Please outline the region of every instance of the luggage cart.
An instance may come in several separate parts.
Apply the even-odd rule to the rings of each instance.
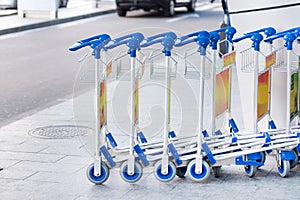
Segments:
[[[270,66],[266,65],[266,58],[260,51],[260,44],[264,37],[259,33],[255,32],[253,33],[249,33],[232,41],[239,42],[245,39],[250,38],[253,42],[252,48],[247,49],[241,52],[242,56],[242,72],[254,73],[254,89],[253,104],[254,108],[253,117],[253,133],[261,133],[258,127],[258,121],[267,114],[269,113],[269,106],[267,105],[269,102],[269,74]],[[295,154],[290,150],[299,144],[299,137],[294,134],[288,134],[286,129],[274,129],[272,130],[268,130],[264,132],[269,138],[268,143],[264,146],[270,148],[265,152],[269,153],[273,152],[277,159],[278,169],[280,176],[285,177],[287,176],[290,170],[290,161],[295,160]],[[258,99],[265,104],[260,105]],[[265,101],[261,101],[262,98]],[[272,38],[273,36],[268,37]],[[264,88],[263,90],[260,88]]]
[[[113,147],[117,146],[116,142],[112,136],[107,130],[106,109],[106,79],[110,73],[111,67],[111,62],[107,63],[101,59],[101,55],[105,45],[111,40],[109,35],[105,34],[95,36],[81,40],[68,49],[71,51],[76,51],[84,47],[89,46],[92,50],[92,54],[95,60],[95,82],[94,86],[95,92],[95,132],[95,153],[94,162],[88,166],[87,171],[87,176],[90,181],[95,184],[101,184],[105,182],[108,178],[110,173],[109,166],[114,167],[115,163],[113,162],[111,157],[108,151],[108,145],[107,139]],[[101,72],[101,68],[104,70]]]
[[[151,77],[160,79],[164,77],[165,84],[165,88],[164,95],[165,93],[164,108],[165,112],[164,123],[163,142],[155,144],[158,149],[156,153],[162,150],[161,159],[155,163],[154,168],[154,174],[157,179],[164,182],[172,180],[175,176],[176,172],[176,166],[181,166],[182,162],[170,138],[174,138],[176,136],[174,131],[171,128],[170,122],[171,104],[171,77],[174,77],[176,73],[176,68],[177,60],[173,58],[172,51],[174,45],[177,38],[176,34],[172,32],[168,32],[155,35],[147,38],[140,46],[144,48],[159,43],[163,46],[162,50],[160,49],[152,51],[149,57],[150,65]],[[165,65],[158,65],[153,61],[160,55],[164,55],[165,59]],[[170,154],[174,158],[174,164],[170,158]],[[149,155],[149,154],[146,148],[146,154]],[[151,145],[147,147],[153,148]]]
[[[176,45],[179,47],[190,43],[195,42],[199,45],[200,60],[199,75],[200,80],[199,103],[199,118],[197,134],[197,140],[194,147],[189,150],[189,152],[181,152],[179,149],[179,153],[183,162],[182,166],[186,166],[189,176],[196,181],[202,181],[209,177],[211,166],[215,171],[215,176],[219,176],[220,166],[226,164],[232,164],[249,166],[249,169],[245,171],[248,174],[254,175],[255,167],[264,165],[257,160],[261,159],[261,149],[265,142],[265,137],[257,138],[255,142],[249,144],[225,145],[216,145],[205,141],[211,139],[209,135],[205,139],[203,132],[203,121],[204,113],[203,115],[204,97],[204,79],[206,76],[205,69],[205,65],[210,64],[206,58],[207,51],[206,50],[210,42],[210,34],[204,30],[200,32],[194,33],[181,37]],[[214,43],[213,47],[215,47],[220,37],[214,34],[214,37],[211,37]]]
[[[274,55],[276,62],[274,62],[274,71],[277,72],[282,73],[282,72],[286,73],[287,83],[286,94],[282,94],[287,96],[286,115],[285,119],[286,121],[286,134],[296,134],[300,137],[299,114],[299,65],[300,55],[296,48],[297,48],[297,39],[300,35],[300,27],[297,27],[278,33],[272,37],[266,39],[265,41],[271,45],[272,45],[273,41],[279,38],[284,38],[285,42],[285,48],[278,48],[273,51],[271,55]],[[299,159],[300,145],[298,145],[292,150],[295,155],[295,159],[290,160],[289,164],[291,169],[297,165]],[[291,124],[296,124],[294,126]]]
[[[131,93],[131,106],[130,110],[131,122],[129,140],[129,148],[121,150],[111,151],[110,152],[114,158],[115,166],[120,167],[120,174],[122,179],[127,182],[132,183],[137,182],[142,176],[143,171],[142,168],[150,165],[147,159],[139,145],[138,138],[138,94],[139,80],[142,75],[138,64],[141,64],[137,57],[137,53],[140,49],[140,44],[144,38],[143,34],[137,32],[120,37],[115,39],[109,43],[105,46],[105,50],[109,50],[125,44],[128,48],[128,53],[130,57],[130,71]],[[118,55],[118,59],[123,56]]]
[[[140,147],[138,140],[138,130],[137,125],[138,109],[136,109],[138,97],[138,80],[142,77],[137,68],[138,59],[137,58],[138,52],[141,48],[146,46],[146,43],[140,45],[144,38],[141,33],[136,33],[128,35],[116,39],[105,47],[108,50],[126,44],[129,49],[129,53],[131,58],[131,88],[132,92],[131,111],[131,117],[133,120],[131,126],[131,131],[129,148],[117,149],[110,151],[117,165],[121,162],[120,171],[122,179],[130,183],[138,181],[142,175],[142,167],[154,167],[154,174],[157,179],[164,182],[172,180],[175,176],[176,170],[173,160],[177,165],[181,165],[181,161],[174,146],[166,140],[169,138],[164,136],[163,143],[163,147],[154,147],[147,143],[146,147]],[[175,43],[174,39],[168,34],[164,35],[160,34],[160,36],[151,37],[151,42],[158,43],[163,43],[167,45],[163,50],[169,54],[173,43]],[[131,170],[129,165],[133,165]],[[143,163],[143,166],[139,163]]]

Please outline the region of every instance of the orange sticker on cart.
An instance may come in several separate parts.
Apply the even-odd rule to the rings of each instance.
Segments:
[[[236,53],[235,51],[230,53],[229,53],[223,56],[223,67],[225,67],[232,64],[236,62]]]
[[[265,58],[266,64],[266,66],[264,67],[268,68],[273,65],[275,64],[276,60],[276,53],[275,52],[269,55]]]
[[[100,100],[99,104],[100,108],[100,127],[103,127],[106,123],[106,82],[104,81],[103,80],[100,84]]]
[[[298,112],[298,92],[299,92],[298,88],[299,88],[298,84],[299,77],[298,73],[293,73],[291,77],[291,82],[290,99],[290,117],[291,119],[294,118],[295,114],[296,116]]]
[[[111,74],[112,70],[112,61],[111,61],[107,64],[106,69],[106,77],[107,77]]]
[[[218,116],[223,113],[229,108],[229,104],[230,80],[230,68],[229,68],[225,70],[216,75],[216,89],[215,106],[216,110],[215,111],[215,116]]]
[[[266,71],[258,76],[258,92],[257,109],[257,118],[260,119],[263,115],[267,113],[269,109],[269,70]]]
[[[139,82],[137,79],[135,82],[135,90],[133,96],[134,94],[134,100],[133,98],[134,102],[134,124],[138,125],[136,124],[138,124],[139,114]]]

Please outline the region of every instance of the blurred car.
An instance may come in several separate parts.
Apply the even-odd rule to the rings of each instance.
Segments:
[[[17,0],[0,0],[0,8],[17,8]]]
[[[17,0],[0,0],[0,8],[15,8],[16,10],[17,6]],[[60,8],[67,7],[68,1],[69,0],[60,0],[59,2],[59,6]]]
[[[192,12],[196,10],[195,9],[196,0],[116,0],[117,12],[119,16],[126,16],[128,10],[129,11],[141,9],[142,9],[146,11],[149,11],[153,9],[157,10],[162,11],[165,16],[173,16],[175,13],[175,7],[187,7],[188,12]]]

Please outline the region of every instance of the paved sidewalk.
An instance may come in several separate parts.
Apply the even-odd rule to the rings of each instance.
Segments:
[[[46,15],[31,15],[31,17],[25,18],[21,18],[16,14],[12,14],[18,12],[15,10],[0,10],[0,35],[11,33],[38,28],[47,27],[47,26],[59,24],[77,20],[91,17],[98,16],[103,14],[115,12],[115,1],[111,0],[101,0],[99,3],[99,8],[95,8],[92,0],[69,0],[67,8],[59,8],[58,13],[58,19],[51,19]]]

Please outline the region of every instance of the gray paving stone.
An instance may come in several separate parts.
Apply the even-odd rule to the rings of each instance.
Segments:
[[[86,156],[82,157],[84,156],[73,156],[67,155],[69,156],[66,156],[58,161],[57,163],[66,164],[89,164],[93,162],[93,157]]]
[[[68,164],[54,163],[40,162],[26,161],[22,161],[12,166],[10,169],[22,170],[28,170],[33,169],[40,172],[54,172],[60,173],[58,172],[71,174],[81,169],[86,165],[74,164]]]
[[[12,166],[21,161],[19,160],[14,160],[4,159],[0,159],[0,167],[4,169],[3,170]]]
[[[33,168],[29,169],[14,169],[11,167],[6,169],[5,169],[0,172],[0,178],[9,179],[24,180],[29,177],[38,172],[34,169]]]
[[[30,161],[35,162],[33,161],[40,162],[56,162],[65,156],[63,155],[48,154],[32,153],[16,152],[12,152],[0,151],[0,159],[15,160]]]

